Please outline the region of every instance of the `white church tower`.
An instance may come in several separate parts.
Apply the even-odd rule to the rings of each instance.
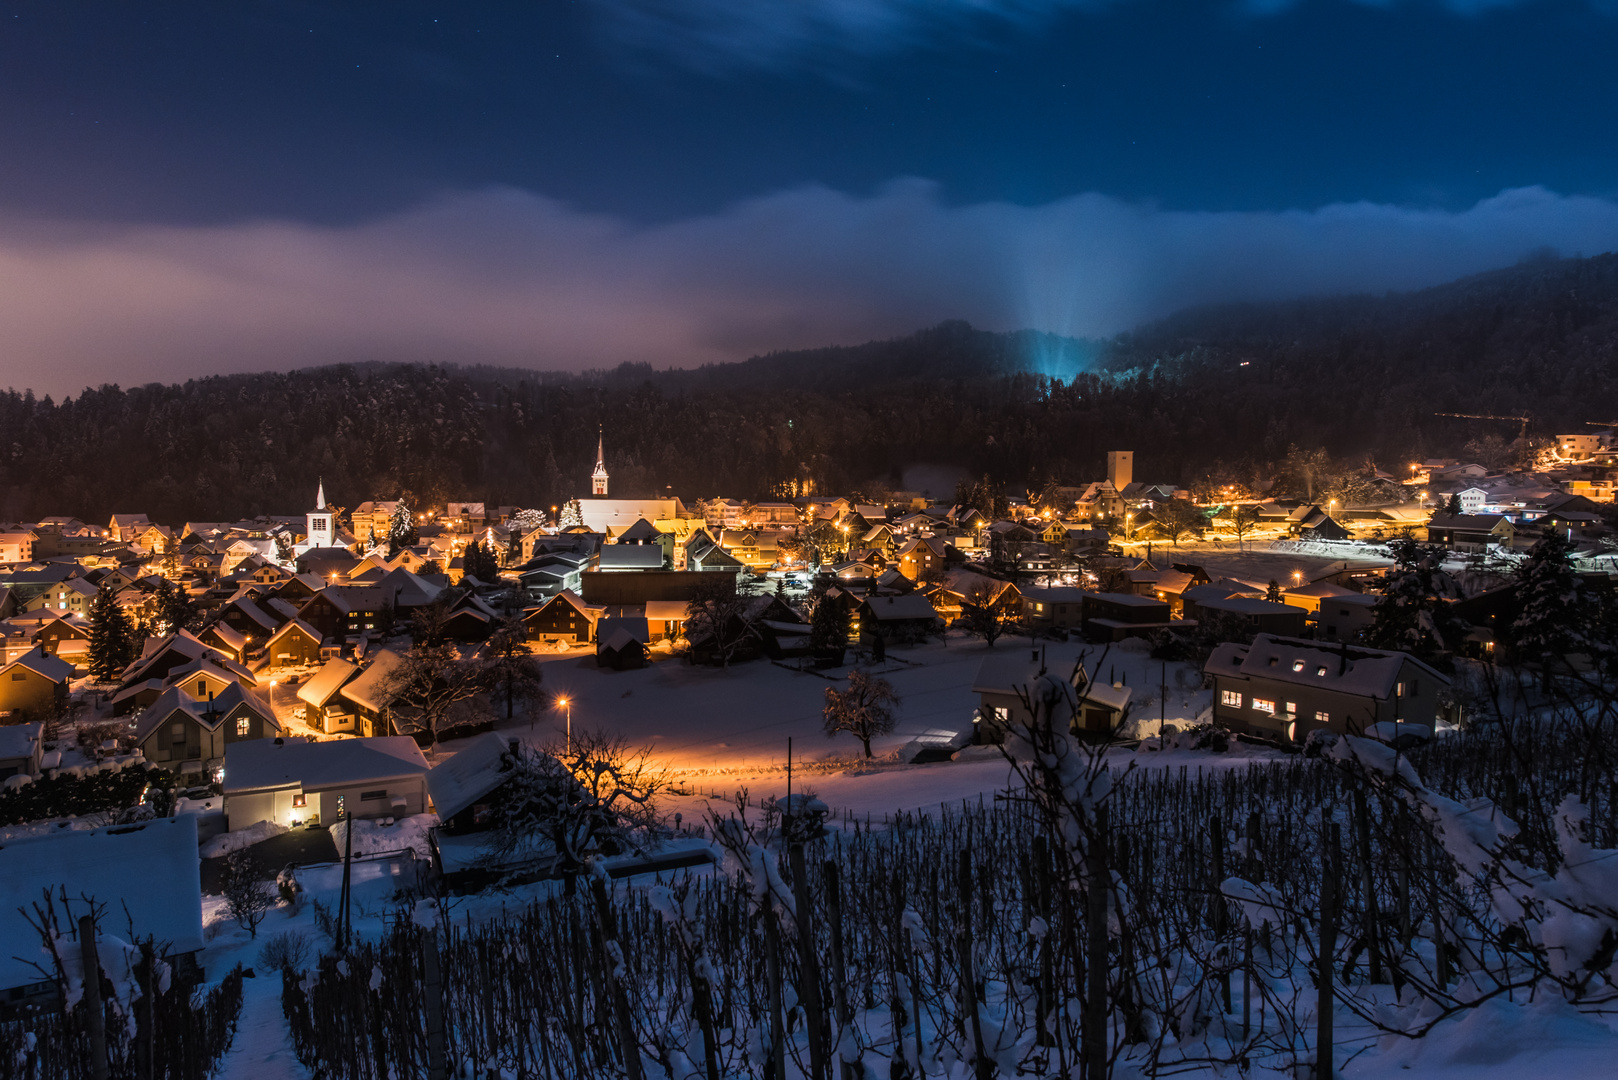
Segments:
[[[598,458],[592,476],[592,495],[596,497],[606,497],[608,493],[608,473],[604,463],[604,445],[602,435],[598,428]]]
[[[320,547],[335,546],[335,534],[333,524],[333,516],[327,507],[323,487],[323,478],[318,487],[316,508],[306,515],[306,534],[305,549]]]

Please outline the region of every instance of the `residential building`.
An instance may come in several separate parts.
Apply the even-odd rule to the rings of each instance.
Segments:
[[[199,701],[177,686],[171,686],[145,709],[136,725],[135,743],[147,760],[181,772],[200,771],[223,760],[230,744],[280,735],[281,729],[268,702],[238,683],[232,683],[221,692]]]
[[[1464,552],[1484,552],[1492,548],[1511,549],[1517,532],[1510,519],[1502,515],[1450,515],[1436,512],[1429,521],[1427,527],[1427,542]]]
[[[230,831],[239,831],[266,820],[285,826],[300,824],[331,824],[346,818],[399,818],[428,812],[426,776],[430,767],[415,740],[407,736],[376,737],[315,742],[292,738],[262,739],[234,744],[227,755],[223,785],[225,812]]]
[[[10,723],[45,719],[63,706],[68,698],[69,682],[74,672],[73,666],[60,658],[46,652],[43,646],[37,646],[0,668],[0,713]]]
[[[1146,636],[1171,626],[1187,626],[1185,622],[1173,622],[1169,603],[1150,596],[1142,596],[1129,593],[1085,593],[1081,618],[1082,632],[1087,640],[1101,642],[1122,640],[1127,637]]]
[[[37,722],[0,726],[0,782],[19,775],[37,779],[41,771],[43,752],[42,738],[43,723]]]

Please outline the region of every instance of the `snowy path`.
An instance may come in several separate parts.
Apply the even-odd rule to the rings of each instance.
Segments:
[[[309,1073],[292,1052],[290,1033],[282,1010],[280,995],[281,981],[279,976],[260,973],[258,977],[243,980],[243,1003],[235,1039],[229,1052],[221,1062],[216,1075],[222,1078],[251,1078],[255,1080],[308,1080]]]

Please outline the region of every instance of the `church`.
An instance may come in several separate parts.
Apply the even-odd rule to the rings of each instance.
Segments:
[[[306,514],[306,533],[304,541],[293,547],[294,556],[300,557],[312,550],[319,548],[331,548],[347,552],[348,546],[337,535],[335,508],[327,507],[322,478],[317,489],[316,507]]]
[[[683,542],[702,522],[689,511],[678,498],[614,499],[609,497],[609,474],[605,462],[603,431],[598,436],[597,460],[591,475],[591,496],[579,501],[583,525],[592,531],[615,537],[643,518],[659,531],[673,534],[678,542]]]

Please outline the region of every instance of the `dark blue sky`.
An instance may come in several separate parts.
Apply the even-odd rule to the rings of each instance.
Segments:
[[[1305,282],[1305,288],[1404,287],[1510,260],[1534,240],[1592,253],[1618,242],[1607,217],[1618,183],[1618,18],[1586,4],[1366,4],[1309,0],[1264,13],[1233,3],[910,0],[589,0],[515,3],[91,2],[0,6],[0,228],[12,246],[1,251],[38,268],[94,244],[99,256],[213,265],[258,222],[286,230],[271,247],[320,247],[311,277],[369,241],[436,267],[513,259],[542,291],[573,254],[603,282],[661,265],[643,291],[609,298],[620,312],[659,290],[681,260],[708,267],[741,249],[781,273],[779,288],[745,305],[770,317],[737,330],[733,311],[681,331],[666,356],[649,355],[651,333],[584,357],[682,362],[905,328],[907,321],[961,314],[1008,325],[1037,319],[1061,332],[1102,333],[1206,294],[1162,284],[1214,270],[1228,249],[1233,294],[1272,295],[1291,272],[1280,258],[1364,259],[1387,240],[1357,239],[1355,213],[1420,221],[1421,240],[1344,277]],[[829,318],[775,310],[783,293],[841,273],[832,245],[805,251],[791,236],[840,235],[851,263],[869,262],[861,243],[914,248],[917,214],[952,240],[951,255],[1001,265],[996,280],[935,281],[898,296]],[[162,340],[118,351],[112,333],[71,337],[29,320],[18,331],[46,353],[137,365],[194,352],[183,309],[142,330]],[[1100,274],[1125,293],[1081,317],[1051,316],[1048,296],[1019,312],[1019,295],[1070,288],[1050,275]],[[525,346],[526,327],[495,344],[460,342],[470,355],[561,366],[590,328]],[[390,353],[389,343],[312,329],[282,346],[297,360]],[[1476,222],[1478,203],[1515,188],[1539,189],[1531,222],[1513,208],[1492,224]],[[1252,248],[1243,241],[1297,210],[1322,232]],[[381,322],[398,301],[354,296],[353,309]],[[1053,209],[1078,196],[1103,199],[1077,221]],[[892,185],[909,177],[933,185],[894,201]],[[101,307],[110,278],[83,292],[83,307]],[[533,245],[546,246],[545,275],[533,269]],[[1212,220],[1221,239],[1185,234]],[[608,241],[634,250],[602,263]],[[1108,253],[1075,269],[1073,251]],[[289,308],[252,319],[285,322]]]

